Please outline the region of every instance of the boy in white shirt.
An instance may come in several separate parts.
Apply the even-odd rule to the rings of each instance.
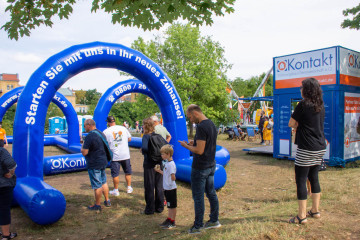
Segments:
[[[177,197],[176,190],[177,188],[175,180],[176,180],[175,174],[176,172],[176,166],[172,158],[173,154],[173,148],[168,144],[162,147],[160,151],[161,152],[161,156],[163,160],[163,171],[161,170],[160,165],[155,165],[155,171],[156,171],[163,175],[163,182],[164,194],[167,202],[168,212],[168,217],[160,226],[165,229],[170,229],[176,227],[175,221],[177,204]]]

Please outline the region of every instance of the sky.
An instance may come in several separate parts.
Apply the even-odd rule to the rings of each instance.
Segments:
[[[351,8],[358,5],[359,1],[349,0],[237,0],[234,7],[236,12],[220,17],[214,17],[214,25],[200,27],[202,36],[210,36],[215,41],[219,42],[225,50],[225,59],[232,65],[232,69],[227,72],[228,78],[232,80],[238,77],[248,79],[253,76],[257,76],[271,68],[274,57],[307,51],[339,45],[360,52],[360,31],[340,28],[340,24],[345,19],[341,12],[347,8]],[[6,73],[19,74],[20,84],[25,85],[32,74],[38,68],[50,57],[74,45],[97,41],[121,44],[130,47],[132,42],[139,37],[149,40],[154,39],[154,36],[162,33],[168,25],[157,31],[144,31],[135,27],[126,27],[111,24],[111,15],[102,12],[90,13],[91,1],[80,0],[74,7],[72,15],[66,20],[53,19],[53,28],[43,26],[32,31],[30,37],[23,37],[17,41],[9,39],[5,30],[0,30],[0,73]],[[124,80],[115,69],[104,69],[100,68],[83,72],[68,80],[62,87],[69,87],[75,90],[81,89],[86,90],[95,88],[100,92],[104,93],[107,89],[119,81]],[[0,26],[10,19],[9,15],[3,13],[6,6],[6,0],[0,0]]]

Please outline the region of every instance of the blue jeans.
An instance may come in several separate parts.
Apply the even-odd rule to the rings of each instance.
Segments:
[[[107,181],[106,177],[105,168],[103,169],[88,169],[88,172],[92,189],[98,189],[102,187]]]
[[[210,204],[210,221],[214,222],[218,221],[219,211],[219,204],[216,192],[214,186],[214,175],[216,166],[210,168],[204,169],[196,169],[192,168],[191,177],[191,182],[192,194],[194,202],[195,216],[194,226],[197,228],[203,227],[203,221],[205,209],[204,198],[204,192],[209,200]]]

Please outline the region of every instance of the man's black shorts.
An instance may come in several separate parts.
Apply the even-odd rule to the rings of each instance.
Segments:
[[[114,161],[113,160],[110,164],[111,171],[111,175],[113,178],[119,176],[120,172],[120,164],[123,170],[126,175],[130,175],[132,174],[132,170],[130,162],[130,159],[126,159],[128,160]]]
[[[176,187],[175,189],[169,190],[164,190],[164,194],[167,202],[167,207],[170,208],[177,208],[177,200]]]

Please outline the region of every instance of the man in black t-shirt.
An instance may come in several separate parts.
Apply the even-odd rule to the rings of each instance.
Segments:
[[[112,206],[111,205],[108,195],[109,193],[106,176],[105,169],[108,163],[107,158],[104,141],[106,141],[106,138],[104,134],[96,128],[95,121],[91,119],[87,119],[84,124],[85,130],[89,133],[86,137],[84,143],[82,147],[81,152],[85,158],[87,165],[90,181],[91,185],[94,190],[95,196],[95,204],[87,207],[90,210],[101,210],[101,196],[104,195],[105,199],[104,203],[106,207]]]
[[[189,143],[185,141],[179,141],[181,145],[192,152],[193,152],[193,159],[191,175],[191,186],[195,209],[195,218],[194,225],[189,229],[189,233],[192,234],[199,233],[202,228],[208,229],[211,228],[217,228],[221,226],[218,220],[219,212],[219,204],[216,192],[214,186],[214,177],[216,165],[215,159],[217,132],[217,130],[213,122],[206,117],[202,112],[199,106],[192,104],[187,109],[186,114],[190,121],[197,124],[196,132],[194,140]],[[203,225],[203,221],[205,208],[204,201],[204,192],[210,201],[210,220]]]
[[[264,143],[263,134],[263,128],[265,121],[265,112],[263,111],[261,111],[261,116],[259,121],[259,125],[258,126],[261,137],[261,144],[266,144]]]

